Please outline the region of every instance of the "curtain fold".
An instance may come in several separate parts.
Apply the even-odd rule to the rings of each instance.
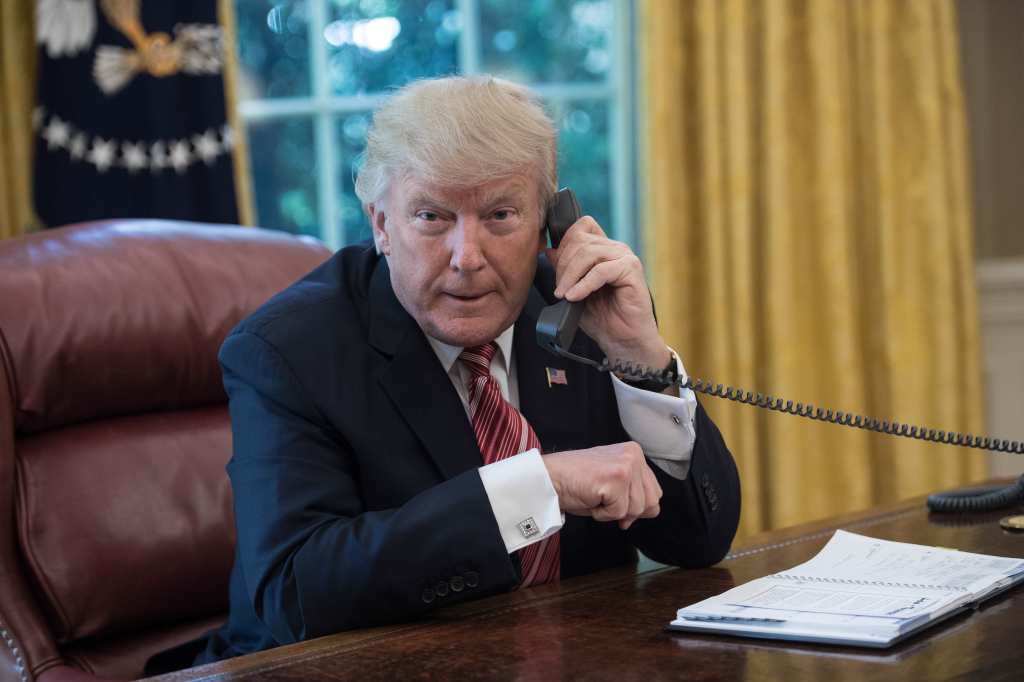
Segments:
[[[0,239],[20,235],[37,227],[31,196],[33,135],[32,130],[32,112],[34,100],[35,82],[34,2],[0,2],[0,103]]]
[[[224,31],[224,83],[228,122],[234,131],[235,141],[232,153],[235,192],[240,224],[250,226],[255,224],[252,186],[246,129],[238,110],[239,72],[240,67],[239,63],[237,37],[237,26],[234,8],[234,0],[218,0],[218,19]]]
[[[691,375],[826,407],[947,430],[982,432],[983,413],[964,115],[953,4],[942,0],[861,0],[690,0],[682,2],[647,1],[640,12],[645,79],[646,259],[664,333],[679,349]],[[959,448],[927,444],[810,421],[707,398],[702,401],[721,427],[741,469],[744,498],[741,532],[748,533],[860,508],[982,478],[986,472],[985,456]]]

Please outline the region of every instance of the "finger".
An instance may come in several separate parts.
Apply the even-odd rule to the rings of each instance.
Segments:
[[[601,249],[607,252],[605,259],[616,257],[631,252],[628,246],[621,242],[609,239],[603,236],[585,232],[577,232],[572,239],[565,239],[558,250],[559,261],[565,266],[575,262],[583,254],[597,249]]]
[[[610,245],[629,253],[629,247],[623,243],[608,239],[604,232],[596,222],[588,216],[584,216],[571,227],[562,240],[558,249],[558,262],[566,264],[574,262],[581,250],[590,248],[595,245],[600,246]],[[556,279],[560,280],[563,273],[556,268]]]
[[[575,302],[583,299],[607,285],[615,285],[625,282],[629,274],[630,265],[623,258],[596,263],[579,281],[564,291],[563,297],[570,302]]]
[[[655,518],[660,512],[660,500],[662,496],[662,489],[649,465],[645,461],[644,481],[644,485],[646,493],[647,507],[641,515],[642,518]]]
[[[645,459],[644,465],[645,469],[644,485],[648,495],[648,499],[656,503],[659,502],[663,494],[663,491],[651,467]]]
[[[656,518],[660,513],[660,504],[655,504],[652,506],[647,508],[640,516],[640,518]]]
[[[584,234],[591,234],[606,238],[606,234],[597,221],[591,215],[584,215],[579,218],[570,228],[563,239],[568,238],[571,230],[576,230],[577,235]]]
[[[559,260],[560,266],[556,270],[556,295],[561,296],[568,290],[582,279],[596,266],[603,262],[610,262],[626,258],[633,255],[626,245],[615,242],[603,241],[583,244],[573,249],[560,253]]]
[[[557,248],[552,248],[548,249],[552,264],[556,267],[556,275],[558,262],[567,260],[566,254],[571,254],[577,250],[582,244],[589,243],[589,241],[599,237],[584,223],[582,218],[572,225],[564,234]]]
[[[647,511],[644,501],[643,494],[633,496],[630,502],[630,509],[626,516],[618,520],[618,526],[624,530],[629,530],[631,525]],[[642,485],[638,484],[633,486],[638,489],[642,489]]]
[[[591,510],[591,516],[598,522],[618,521],[624,518],[624,512],[625,508],[624,504],[618,507],[610,506],[603,506]]]
[[[635,520],[639,512],[642,512],[642,487],[639,481],[632,481],[631,479],[627,495],[627,505],[625,513],[618,519],[618,524],[621,529],[627,530]]]
[[[633,522],[642,515],[648,506],[647,495],[647,489],[643,477],[643,471],[639,467],[644,467],[646,466],[641,460],[638,467],[634,466],[634,475],[630,485],[630,502],[628,516],[620,523],[620,527],[624,530],[628,529]]]
[[[614,481],[608,491],[602,494],[600,506],[594,510],[593,517],[597,520],[602,521],[621,520],[627,516],[629,509],[629,486],[630,480],[627,476]]]
[[[626,510],[626,515],[622,518],[618,520],[618,526],[624,530],[628,530],[639,515],[643,513],[644,504],[643,495],[643,482],[638,477],[630,478],[629,491],[629,505]]]

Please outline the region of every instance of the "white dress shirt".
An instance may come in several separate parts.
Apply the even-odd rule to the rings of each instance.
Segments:
[[[559,530],[564,522],[553,485],[537,449],[530,450],[479,468],[479,473],[508,552],[512,553]],[[645,455],[667,474],[679,479],[686,478],[695,439],[696,398],[690,389],[681,389],[678,396],[663,394],[632,387],[611,375],[621,422],[629,436],[640,445]],[[490,367],[490,373],[497,382],[505,399],[519,410],[518,384],[512,351],[514,325],[495,338],[498,348]],[[456,390],[469,418],[468,381],[471,376],[470,370],[458,360],[463,348],[449,345],[428,336],[428,340]],[[541,532],[527,536],[520,528],[520,523],[530,518]],[[682,379],[687,376],[678,355],[670,349]]]

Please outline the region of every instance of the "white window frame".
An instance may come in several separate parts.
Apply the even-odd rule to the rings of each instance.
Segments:
[[[318,210],[321,239],[334,251],[344,245],[345,230],[339,204],[340,187],[336,123],[339,113],[372,111],[386,94],[338,96],[330,93],[328,74],[328,45],[322,37],[329,20],[327,0],[306,0],[309,13],[308,31],[311,95],[307,97],[240,100],[238,109],[245,124],[292,118],[311,119],[314,125],[314,143],[318,173]],[[606,81],[598,83],[533,83],[528,85],[546,101],[604,100],[609,104],[611,113],[609,136],[611,206],[613,225],[604,226],[611,236],[637,247],[637,232],[635,224],[637,176],[634,127],[635,107],[633,32],[634,14],[632,0],[613,0],[612,33],[613,70]],[[455,0],[455,7],[463,18],[457,46],[459,72],[463,74],[480,73],[481,67],[479,0]]]

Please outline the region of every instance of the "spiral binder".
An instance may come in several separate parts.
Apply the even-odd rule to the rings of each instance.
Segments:
[[[785,573],[778,573],[771,576],[773,578],[796,581],[804,583],[821,583],[884,587],[891,587],[913,589],[923,589],[953,592],[969,592],[967,588],[960,586],[948,586],[919,583],[908,583],[873,580],[861,580],[855,579],[796,575]]]

